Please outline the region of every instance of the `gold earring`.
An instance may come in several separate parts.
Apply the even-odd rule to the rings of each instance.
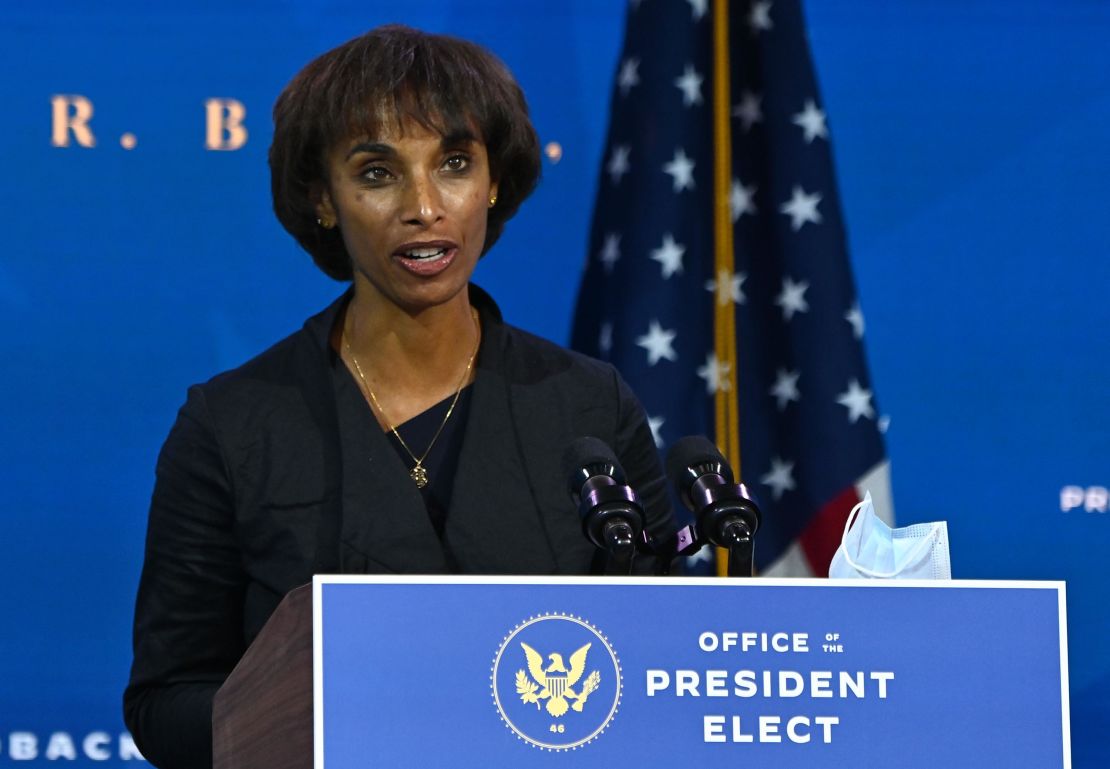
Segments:
[[[497,196],[498,195],[494,194],[490,196],[489,201],[489,206],[490,208],[494,207],[497,201]]]
[[[319,216],[316,221],[318,225],[322,228],[326,230],[330,230],[335,226],[334,223],[329,220],[326,220]]]

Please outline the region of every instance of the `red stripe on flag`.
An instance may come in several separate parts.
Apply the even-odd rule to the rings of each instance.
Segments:
[[[861,501],[855,488],[850,486],[819,509],[817,513],[800,535],[798,541],[815,577],[828,577],[828,569],[832,558],[840,544],[847,519],[851,509]]]

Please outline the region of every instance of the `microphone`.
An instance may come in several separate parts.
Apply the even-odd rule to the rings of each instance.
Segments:
[[[668,477],[677,489],[682,502],[695,516],[698,531],[705,540],[730,551],[730,576],[751,575],[752,539],[761,522],[761,513],[744,484],[735,484],[732,470],[715,445],[703,436],[687,436],[676,442],[669,451],[666,464]]]
[[[563,454],[563,465],[571,498],[578,507],[584,535],[596,546],[606,551],[610,557],[607,573],[630,573],[633,553],[643,536],[644,516],[642,506],[635,492],[627,485],[623,469],[612,450],[601,440],[591,437],[574,439]]]

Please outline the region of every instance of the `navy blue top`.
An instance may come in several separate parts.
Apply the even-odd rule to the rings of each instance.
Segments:
[[[470,406],[472,386],[468,384],[461,392],[454,410],[422,463],[427,473],[428,483],[420,491],[431,523],[442,542],[460,453],[462,448]],[[336,382],[338,416],[340,421],[355,428],[344,433],[349,435],[350,456],[371,457],[372,451],[369,431],[382,431],[357,381],[340,358],[336,356],[333,372]],[[418,458],[427,449],[456,396],[452,395],[398,426],[397,430]],[[415,462],[391,431],[385,434],[406,469],[411,470]],[[365,475],[359,473],[350,479],[356,483]]]

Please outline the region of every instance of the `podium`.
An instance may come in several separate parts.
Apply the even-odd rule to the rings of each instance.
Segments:
[[[1064,584],[1058,582],[656,579],[646,578],[384,577],[322,576],[288,595],[215,698],[214,769],[347,769],[351,767],[641,767],[685,765],[823,766],[976,767],[989,763],[1014,769],[1069,769],[1070,749]]]
[[[287,594],[217,694],[213,709],[213,769],[310,769],[313,764],[313,661],[312,585],[305,585]]]

